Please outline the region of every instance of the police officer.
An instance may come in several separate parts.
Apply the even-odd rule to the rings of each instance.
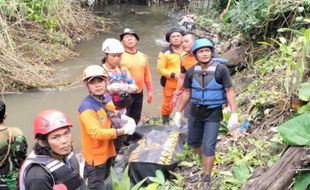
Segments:
[[[26,157],[27,151],[27,144],[26,139],[23,135],[22,131],[18,128],[8,127],[4,124],[4,120],[6,117],[6,105],[0,99],[0,190],[9,190],[18,189],[18,181],[19,171],[21,166],[23,162]]]
[[[215,155],[215,148],[221,120],[223,119],[222,110],[222,106],[227,103],[228,103],[232,113],[228,123],[228,128],[231,128],[238,123],[238,116],[236,109],[235,97],[228,68],[224,65],[211,60],[214,55],[214,45],[207,39],[198,39],[193,43],[192,50],[193,54],[198,62],[195,66],[191,67],[186,73],[183,86],[185,88],[181,98],[181,101],[174,119],[177,125],[180,125],[181,113],[188,102],[190,100],[192,104],[191,116],[189,117],[188,124],[188,144],[193,148],[194,152],[203,156],[205,177],[201,188],[205,190],[210,188],[211,174],[214,163]]]
[[[60,189],[65,190],[86,189],[82,178],[79,173],[79,163],[73,150],[72,137],[70,130],[72,123],[66,115],[60,111],[56,110],[45,110],[37,115],[34,120],[33,128],[36,141],[33,150],[27,158],[22,167],[20,179],[21,190],[49,190],[53,189],[56,190]]]

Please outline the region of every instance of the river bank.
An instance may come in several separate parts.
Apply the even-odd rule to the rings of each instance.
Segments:
[[[158,54],[165,43],[164,36],[166,31],[170,28],[172,24],[171,20],[167,16],[164,8],[159,6],[131,5],[125,5],[119,6],[109,6],[108,10],[114,13],[107,16],[101,15],[105,17],[105,21],[110,27],[109,31],[102,32],[94,38],[89,40],[84,40],[77,44],[73,50],[78,55],[68,58],[64,61],[52,64],[53,70],[52,79],[61,80],[65,85],[47,88],[45,87],[37,87],[33,89],[10,93],[3,96],[8,108],[8,117],[7,122],[9,126],[13,126],[20,127],[25,133],[31,147],[33,142],[32,131],[32,120],[36,114],[45,109],[56,109],[61,110],[67,114],[71,119],[74,125],[72,131],[74,135],[75,148],[79,151],[80,143],[80,134],[79,123],[77,117],[77,110],[79,105],[88,92],[81,81],[83,68],[91,64],[99,64],[102,58],[101,45],[104,40],[111,37],[118,38],[123,29],[130,26],[139,34],[140,40],[138,46],[140,50],[147,54],[149,58],[152,75],[154,91],[153,103],[149,104],[145,101],[143,105],[143,112],[149,117],[159,117],[162,89],[159,83],[159,76],[156,70],[156,63]],[[129,14],[131,9],[143,11],[149,13],[142,17],[138,15]]]
[[[45,1],[32,1],[27,3],[22,0],[16,0],[15,3],[5,1],[1,3],[0,9],[1,15],[0,23],[2,31],[0,35],[0,58],[1,75],[0,86],[2,93],[6,91],[10,92],[42,87],[51,87],[65,85],[59,80],[55,80],[52,76],[54,69],[50,65],[56,61],[61,61],[76,54],[72,49],[74,45],[82,40],[89,39],[96,35],[95,27],[100,27],[100,21],[92,14],[88,11],[81,8],[79,4],[70,2],[65,0]]]
[[[232,23],[229,28],[225,25],[219,25],[220,20],[211,20],[208,15],[198,14],[193,29],[202,36],[209,37],[218,44],[217,53],[235,49],[230,54],[237,58],[237,63],[244,63],[245,71],[239,72],[233,77],[240,110],[237,111],[252,125],[247,133],[241,133],[224,136],[219,142],[216,166],[213,179],[216,189],[239,189],[251,175],[254,170],[263,168],[264,171],[278,159],[284,149],[282,140],[274,129],[292,115],[300,113],[290,111],[290,95],[297,92],[289,81],[296,81],[296,72],[304,72],[309,74],[309,65],[304,71],[300,70],[305,67],[299,61],[303,54],[300,48],[306,48],[308,41],[301,41],[307,38],[308,33],[291,34],[292,41],[276,38],[274,34],[279,24],[287,24],[286,20],[292,20],[282,16],[274,16],[280,20],[270,19],[262,19],[265,3],[259,2],[259,7],[252,7],[251,1],[241,1],[248,4],[249,9],[243,10],[239,3],[233,7],[231,13],[222,22]],[[154,101],[152,105],[144,104],[144,112],[153,117],[159,116],[159,108],[161,99],[162,89],[159,85],[156,70],[156,61],[158,53],[161,49],[160,44],[164,43],[163,37],[168,28],[174,25],[179,21],[173,20],[160,10],[151,6],[147,8],[139,6],[135,7],[125,4],[115,9],[109,7],[109,17],[104,21],[111,24],[112,30],[99,35],[97,38],[77,44],[73,50],[81,55],[69,59],[65,62],[60,64],[53,64],[53,70],[49,67],[48,71],[53,74],[50,80],[61,79],[68,82],[56,83],[63,84],[57,88],[47,88],[43,85],[40,91],[28,91],[21,94],[4,96],[8,104],[8,125],[21,127],[32,144],[32,119],[35,114],[44,109],[53,108],[61,110],[68,114],[74,124],[73,132],[76,150],[79,150],[79,131],[77,115],[77,108],[82,98],[88,94],[80,80],[82,70],[86,65],[99,63],[102,55],[100,49],[102,41],[108,37],[117,37],[124,27],[133,27],[141,37],[139,48],[149,55],[154,83]],[[198,176],[197,183],[200,179],[202,166],[199,159],[193,155],[191,149],[186,149],[186,160],[190,166],[182,168],[189,171],[181,176]],[[257,20],[250,16],[255,11],[259,12],[258,17],[263,20],[258,29],[252,26],[258,24]],[[170,182],[170,185],[174,187],[178,185],[192,189],[190,179],[186,180],[186,184]],[[227,45],[223,33],[234,34],[236,38],[231,39]],[[276,12],[280,15],[285,15],[305,14],[302,12],[288,14],[286,8],[283,12]],[[245,39],[240,35],[233,33],[237,27],[243,34],[248,35]],[[245,50],[236,50],[240,44],[248,44]],[[34,43],[34,47],[41,43],[46,44],[47,39]],[[288,48],[288,53],[282,49],[275,49],[279,46]],[[146,14],[132,14],[131,8],[138,13],[148,12]],[[247,57],[239,57],[239,52],[246,53]],[[301,111],[305,112],[309,111],[309,107],[304,107]],[[41,87],[37,84],[32,87],[24,88],[25,89]],[[308,53],[304,63],[309,62]],[[274,37],[275,43],[268,37]],[[34,55],[39,56],[38,50]],[[309,76],[304,78],[309,81]],[[304,10],[310,10],[305,6]],[[64,42],[60,46],[66,46]],[[240,20],[245,22],[236,22]]]

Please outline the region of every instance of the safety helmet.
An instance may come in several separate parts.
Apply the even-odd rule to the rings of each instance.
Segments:
[[[87,78],[87,82],[88,82],[95,77],[103,77],[107,78],[108,76],[107,72],[104,70],[102,66],[96,65],[91,65],[89,66],[84,69],[82,78],[84,82]]]
[[[60,111],[56,110],[46,110],[42,112],[41,112],[35,117],[33,125],[34,129],[34,136],[36,139],[39,134],[44,135],[46,135],[55,130],[65,127],[72,127],[73,125],[67,115]]]
[[[114,38],[108,38],[103,42],[102,47],[102,51],[105,53],[123,53],[125,51],[123,46],[121,42],[118,40]]]
[[[125,92],[123,92],[119,93],[110,95],[112,96],[112,101],[116,108],[116,110],[122,109],[127,107],[132,103],[132,99],[130,94]]]
[[[171,42],[168,40],[170,39],[170,35],[175,32],[177,32],[181,34],[183,36],[185,33],[185,31],[179,28],[172,28],[166,33],[165,38],[167,42]]]
[[[120,36],[120,40],[122,41],[123,37],[127,34],[129,34],[134,35],[137,40],[139,41],[139,37],[138,36],[133,30],[129,28],[125,28],[123,32]]]
[[[192,49],[192,53],[195,54],[196,54],[196,51],[201,48],[206,47],[211,49],[212,53],[214,52],[214,47],[211,41],[207,39],[200,39],[196,40],[193,44]]]

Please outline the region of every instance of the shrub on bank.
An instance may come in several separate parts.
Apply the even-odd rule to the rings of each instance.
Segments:
[[[1,29],[0,38],[0,76],[1,74],[0,87],[2,90],[15,89],[24,89],[36,87],[48,87],[60,84],[50,78],[52,72],[51,68],[47,67],[46,64],[56,60],[60,60],[74,53],[69,49],[75,41],[90,37],[96,24],[96,19],[92,14],[81,8],[79,4],[64,0],[10,0],[10,1],[0,1],[0,25]]]

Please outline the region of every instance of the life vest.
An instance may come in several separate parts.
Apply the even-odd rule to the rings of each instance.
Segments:
[[[127,80],[131,79],[130,73],[129,73],[127,68],[125,66],[121,66],[117,67],[114,69],[110,69],[104,64],[102,64],[103,69],[108,73],[109,77],[109,82],[112,83],[116,81],[120,81],[127,82]]]
[[[219,107],[226,103],[227,103],[226,94],[225,90],[223,85],[216,82],[215,77],[215,73],[216,69],[219,64],[220,63],[214,62],[206,69],[208,70],[204,71],[203,72],[200,65],[196,65],[194,68],[194,72],[191,87],[192,88],[191,93],[191,100],[195,105],[200,106],[207,106],[210,108],[214,108]]]
[[[64,163],[49,156],[41,155],[37,155],[32,151],[25,161],[22,167],[20,175],[20,190],[26,190],[26,185],[25,183],[26,179],[28,170],[35,164],[40,165],[52,178],[53,182],[53,186],[61,184],[65,185],[68,190],[83,189],[83,180],[79,173],[79,163],[73,151],[64,159]]]

